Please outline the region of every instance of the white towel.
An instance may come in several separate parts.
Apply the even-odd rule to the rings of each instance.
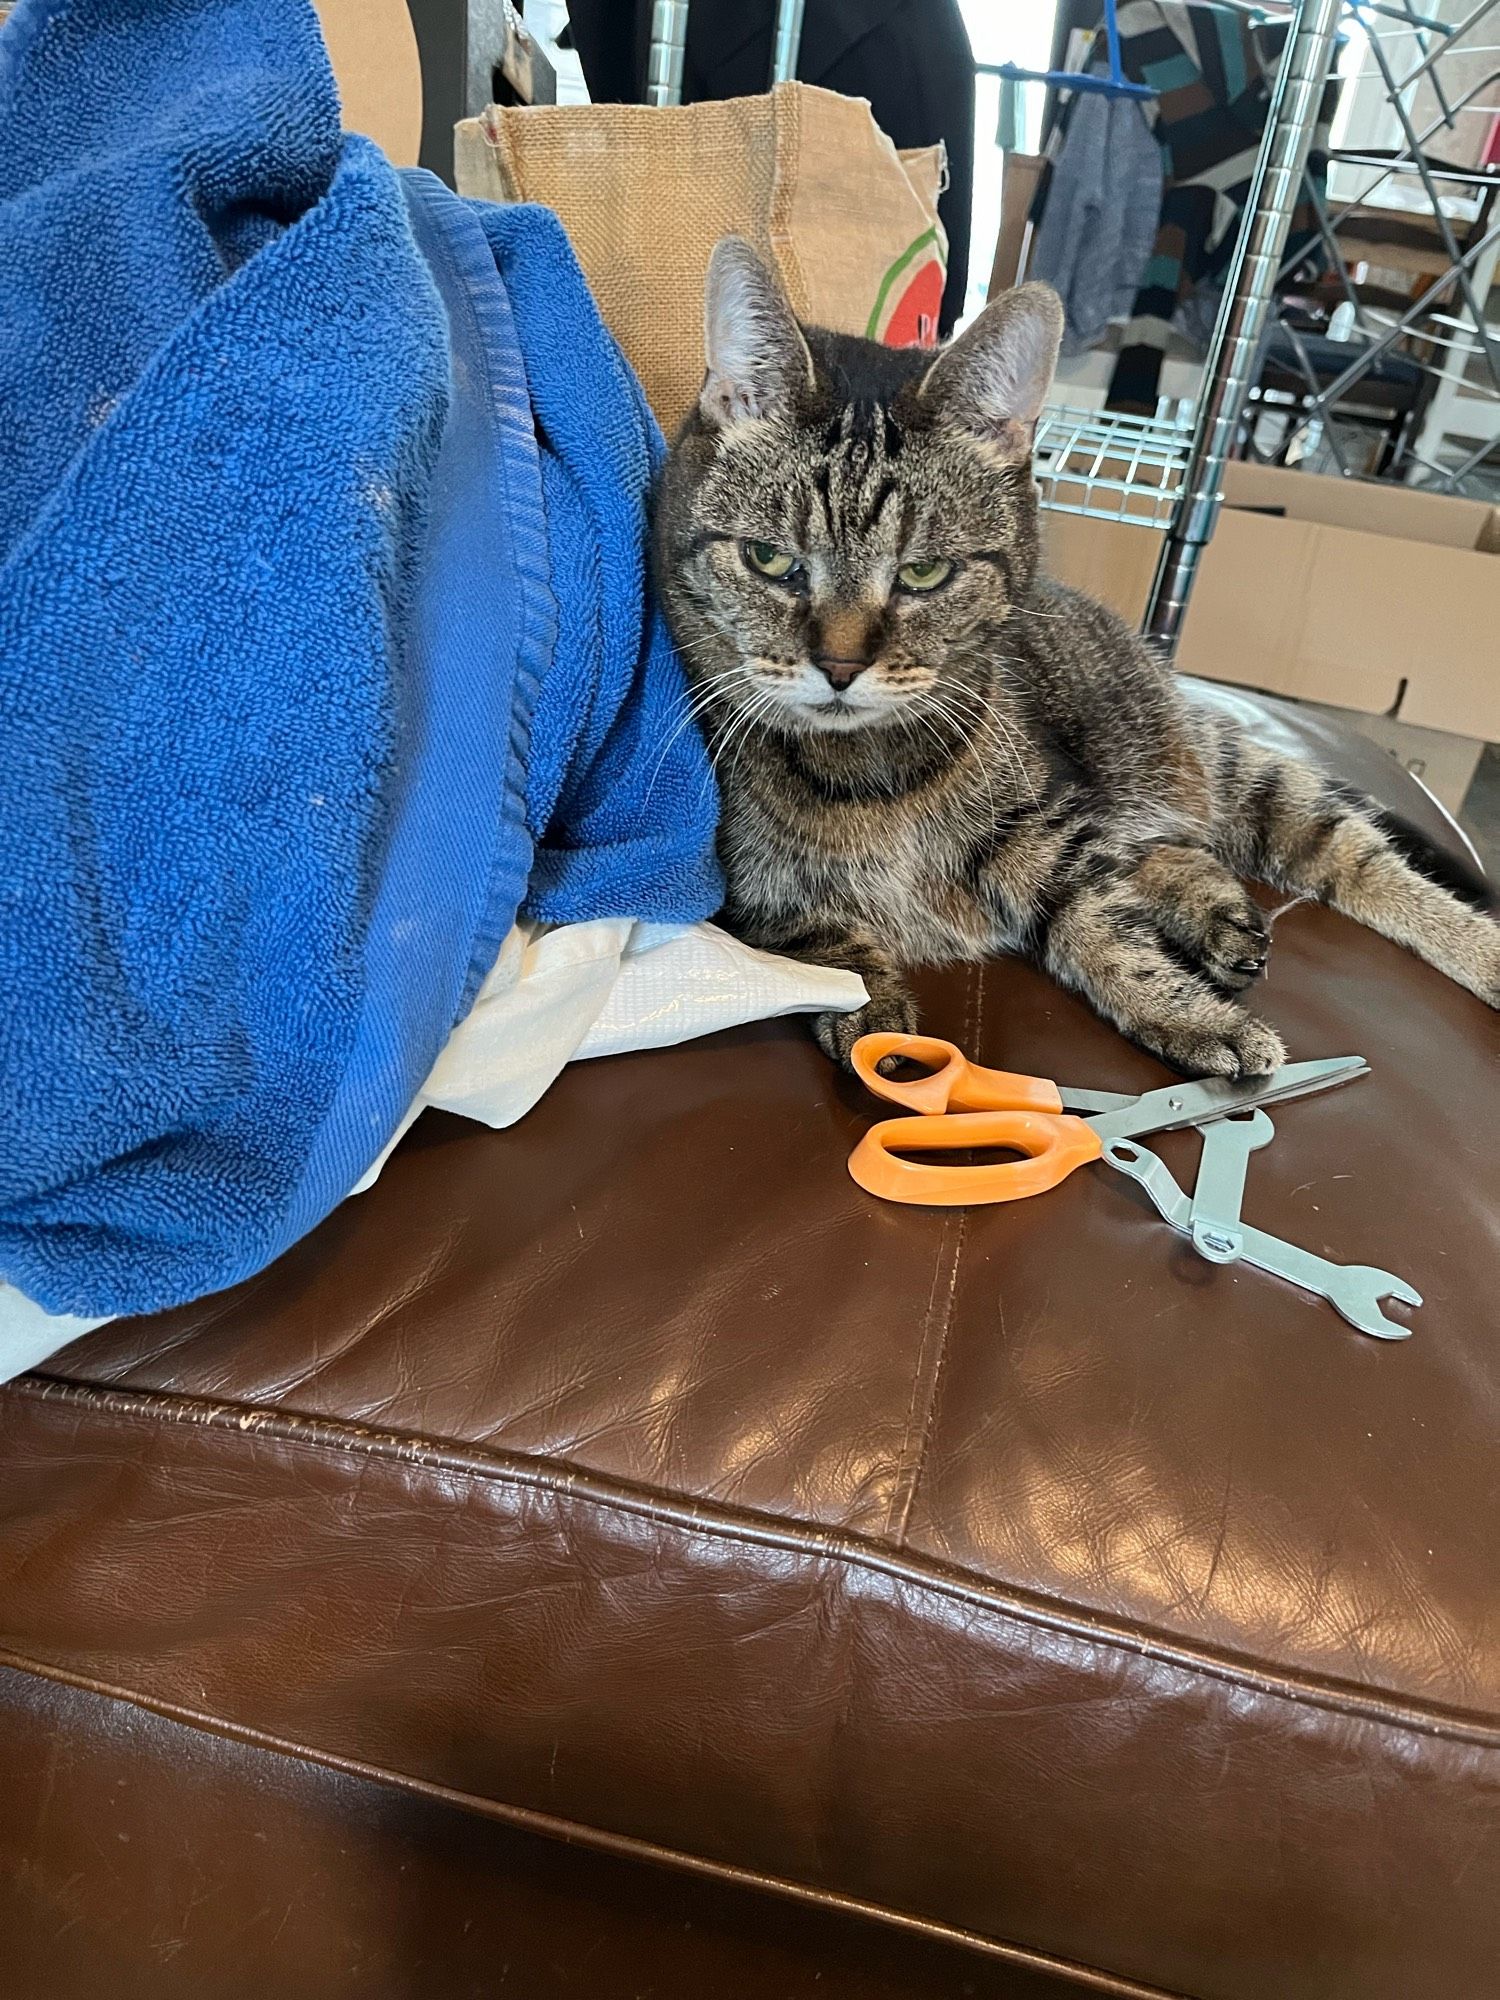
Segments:
[[[389,1146],[354,1191],[360,1193],[373,1184],[398,1141],[424,1108],[444,1109],[497,1128],[512,1124],[529,1111],[570,1061],[678,1044],[746,1022],[802,1012],[853,1011],[868,999],[863,983],[852,973],[806,965],[749,948],[713,925],[674,926],[610,919],[549,929],[520,923],[512,929],[470,1012],[453,1034]],[[0,1282],[0,1382],[26,1370],[106,1321],[48,1314],[17,1290]]]

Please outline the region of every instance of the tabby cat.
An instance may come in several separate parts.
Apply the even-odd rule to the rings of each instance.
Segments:
[[[859,1013],[818,1017],[815,1033],[840,1061],[862,1033],[916,1026],[904,969],[1007,952],[1028,954],[1141,1045],[1187,1073],[1264,1074],[1284,1060],[1279,1037],[1235,1000],[1266,966],[1269,923],[1240,876],[1324,901],[1410,948],[1492,1005],[1500,1004],[1500,927],[1405,858],[1376,809],[1306,766],[1269,751],[1189,693],[1110,611],[1041,575],[1031,441],[1056,360],[1062,317],[1055,294],[1031,283],[998,298],[938,357],[799,326],[778,285],[747,245],[731,237],[717,245],[707,283],[707,378],[664,471],[655,530],[659,585],[715,755],[724,798],[720,844],[729,887],[724,921],[754,945],[858,972],[870,997]]]

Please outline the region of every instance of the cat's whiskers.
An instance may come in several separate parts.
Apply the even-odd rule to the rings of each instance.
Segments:
[[[712,759],[716,774],[731,745],[735,746],[735,759],[721,779],[721,789],[727,793],[732,785],[739,763],[761,717],[780,702],[780,696],[775,688],[764,688],[746,707],[741,716],[735,718],[738,728],[733,726],[723,741],[713,753]]]
[[[922,795],[908,795],[907,806],[930,828],[940,841],[947,841],[956,822],[970,837],[982,837],[994,824],[993,793],[988,819],[961,794],[944,793],[941,797],[930,799]],[[902,727],[919,722],[947,751],[954,747],[943,736],[928,714],[913,712],[902,718]]]
[[[1067,613],[1043,611],[1031,604],[1012,603],[1009,615],[1021,621],[1028,621],[1034,619],[1062,623],[1072,623],[1072,615]]]
[[[744,680],[752,687],[748,700],[730,710],[717,734],[711,753],[714,763],[718,763],[731,744],[739,740],[775,697],[775,690],[765,686],[756,686],[753,674],[747,668]]]
[[[696,638],[686,637],[674,640],[677,649],[690,664],[690,677],[696,685],[703,685],[723,672],[736,673],[746,669],[747,663],[737,640],[732,634],[716,632]],[[715,664],[724,662],[726,651],[730,657],[728,667]],[[706,658],[706,665],[699,663]]]
[[[923,705],[914,699],[896,718],[897,725],[905,733],[910,733],[915,726],[920,726],[946,756],[954,747],[944,736]]]
[[[996,729],[1017,777],[1024,785],[1034,806],[1040,805],[1040,799],[1023,754],[1024,742],[1009,720],[1002,714],[996,704],[977,690],[965,687],[964,691],[980,706]]]
[[[730,688],[740,683],[753,681],[753,674],[746,665],[740,663],[731,668],[689,684],[692,711],[695,715],[722,700]]]
[[[1018,779],[1025,787],[1034,805],[1040,805],[1040,799],[1021,752],[1015,731],[993,702],[969,684],[940,677],[940,681],[950,694],[962,695],[977,704],[987,715],[999,733],[1000,739]]]
[[[750,670],[745,661],[737,660],[727,667],[707,673],[695,670],[688,680],[689,689],[695,695],[712,691],[735,679],[749,674]]]
[[[972,724],[943,697],[944,684],[940,676],[928,692],[928,707],[949,721],[961,741],[976,749],[976,762],[985,783],[989,809],[989,824],[992,828],[997,822],[999,810],[994,788],[994,781],[987,761],[974,744]],[[979,831],[984,829],[977,826],[970,830]]]
[[[695,684],[689,683],[689,700],[683,713],[665,741],[650,775],[642,804],[648,804],[656,781],[669,754],[678,739],[710,708],[720,699],[727,686],[738,680],[749,680],[750,674],[741,662],[734,666]]]

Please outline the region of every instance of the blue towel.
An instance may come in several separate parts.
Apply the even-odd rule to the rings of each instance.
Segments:
[[[552,216],[462,202],[426,175],[399,176],[367,141],[340,138],[336,94],[309,0],[24,0],[0,39],[0,1165],[0,1274],[52,1311],[126,1314],[192,1299],[254,1274],[324,1216],[380,1153],[523,906],[554,922],[617,914],[691,922],[718,906],[713,785],[676,662],[645,586],[644,509],[661,441]]]
[[[686,728],[667,746],[683,716],[664,724],[664,710],[680,702],[681,669],[643,567],[647,495],[666,448],[637,379],[598,315],[558,218],[543,207],[468,204],[482,226],[512,300],[544,448],[542,472],[561,625],[559,661],[538,695],[528,787],[530,824],[560,828],[540,846],[527,897],[528,912],[548,922],[572,922],[608,911],[673,922],[688,905],[710,915],[722,899],[722,884],[705,887],[704,854],[717,817],[717,800],[697,733]]]

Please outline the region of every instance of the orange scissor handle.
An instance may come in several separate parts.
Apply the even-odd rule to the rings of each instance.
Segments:
[[[850,1055],[855,1070],[872,1093],[916,1112],[934,1114],[950,1111],[1016,1110],[1061,1114],[1064,1106],[1056,1084],[1047,1079],[986,1068],[970,1062],[954,1044],[939,1038],[899,1033],[880,1033],[863,1036],[856,1042]],[[887,1078],[879,1073],[878,1064],[892,1055],[931,1067],[930,1075],[909,1081]]]
[[[1055,1187],[1077,1168],[1102,1156],[1102,1141],[1093,1127],[1079,1118],[1024,1111],[982,1111],[952,1115],[927,1115],[883,1121],[866,1132],[849,1159],[849,1172],[859,1186],[880,1198],[909,1204],[959,1206],[1023,1199]],[[1002,1147],[1024,1155],[1021,1159],[976,1166],[951,1166],[901,1158],[900,1153]],[[865,1042],[891,1038],[866,1037]]]

